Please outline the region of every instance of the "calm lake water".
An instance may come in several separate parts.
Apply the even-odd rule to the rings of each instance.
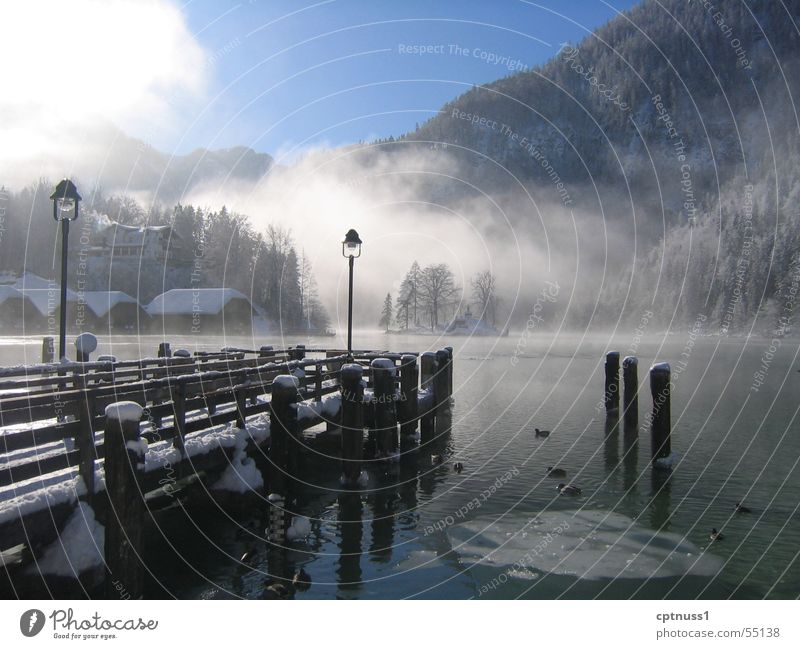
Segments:
[[[392,470],[369,467],[369,486],[359,495],[339,493],[337,471],[308,468],[308,483],[298,498],[297,511],[311,519],[311,535],[292,544],[288,562],[307,571],[313,585],[296,598],[757,598],[796,598],[800,592],[800,485],[798,421],[798,342],[784,339],[771,354],[769,339],[697,338],[679,334],[641,342],[632,350],[632,338],[538,334],[521,341],[518,335],[500,339],[435,338],[362,333],[356,336],[356,347],[422,351],[449,344],[455,348],[455,399],[451,429]],[[256,499],[232,516],[210,502],[177,504],[158,515],[151,595],[190,598],[262,597],[268,581],[264,501]],[[604,352],[613,349],[640,357],[639,431],[630,434],[606,421],[602,406]],[[678,457],[672,473],[654,472],[650,466],[650,437],[645,418],[651,404],[646,371],[654,360],[673,365],[672,446]],[[100,352],[127,358],[153,354],[159,339],[152,337],[130,343],[119,337],[101,342]],[[6,339],[0,347],[0,363],[35,361],[39,353],[39,339]],[[560,466],[583,492],[577,497],[560,496],[545,468]],[[252,340],[203,340],[204,350],[231,345],[253,346]],[[753,376],[766,359],[767,372],[756,391]],[[709,542],[710,528],[724,530],[724,541]],[[430,453],[446,454],[444,465],[432,467]],[[734,514],[736,501],[745,502],[753,513]],[[242,566],[238,560],[246,550],[253,554],[252,565]],[[534,437],[534,426],[552,431],[547,439]],[[173,348],[195,344],[172,336]],[[333,347],[335,339],[320,339],[310,344]],[[456,460],[465,466],[460,475],[451,468]]]

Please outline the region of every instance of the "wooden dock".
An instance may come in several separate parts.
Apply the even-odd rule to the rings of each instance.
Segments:
[[[449,415],[452,393],[453,354],[450,348],[424,354],[361,350],[350,355],[340,350],[293,348],[225,349],[219,352],[174,352],[164,342],[155,357],[127,362],[101,356],[99,360],[0,368],[0,518],[0,551],[23,545],[31,562],[46,545],[54,541],[81,501],[91,506],[105,526],[105,555],[108,596],[118,597],[109,577],[124,575],[125,591],[134,598],[142,596],[142,574],[147,557],[139,554],[144,516],[161,495],[191,488],[192,483],[212,484],[232,463],[236,453],[258,454],[269,459],[263,473],[262,505],[270,510],[291,500],[295,482],[304,480],[303,449],[321,444],[341,462],[342,490],[359,490],[363,484],[362,471],[365,462],[394,463],[435,437],[438,420]],[[282,511],[270,523],[270,541],[280,545],[291,521]]]

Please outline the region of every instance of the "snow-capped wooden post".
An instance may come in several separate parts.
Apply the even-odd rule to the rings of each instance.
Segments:
[[[303,360],[305,357],[305,345],[300,344],[293,347],[287,348],[287,359],[290,361],[294,361]]]
[[[634,356],[626,356],[623,360],[622,365],[623,377],[624,411],[624,427],[626,431],[635,431],[638,427],[638,359]]]
[[[606,354],[605,367],[605,381],[604,398],[606,413],[611,414],[619,411],[619,370],[620,354],[616,351],[611,351]]]
[[[157,354],[158,358],[167,358],[171,357],[171,347],[169,342],[161,342],[158,347]]]
[[[396,370],[394,362],[387,358],[376,358],[371,361],[371,369],[373,378],[375,410],[374,425],[376,436],[376,454],[378,458],[388,458],[398,449],[397,428],[397,420],[395,406],[396,395],[395,390],[395,380]]]
[[[434,380],[434,388],[436,399],[436,411],[437,415],[443,414],[450,409],[449,376],[449,352],[445,349],[436,351],[437,369]]]
[[[398,417],[400,425],[401,449],[413,437],[417,427],[418,392],[419,370],[416,356],[412,354],[406,354],[401,357],[400,368],[400,396],[397,406]]]
[[[650,383],[653,405],[651,427],[651,450],[653,463],[656,468],[670,468],[669,459],[671,455],[671,389],[672,385],[671,378],[671,369],[668,363],[657,363],[650,368]]]
[[[105,480],[110,510],[107,516],[104,544],[105,550],[106,576],[105,590],[107,598],[115,599],[119,596],[115,584],[121,584],[134,600],[143,596],[144,569],[141,560],[143,547],[142,540],[146,506],[140,487],[140,480],[144,472],[145,452],[146,446],[140,438],[140,420],[144,409],[136,402],[124,401],[112,404],[106,407],[105,448]]]
[[[269,457],[272,468],[270,472],[270,493],[275,493],[285,497],[296,471],[297,442],[294,438],[297,428],[297,410],[295,406],[298,398],[298,379],[290,375],[279,375],[273,379],[270,406],[270,438]]]
[[[42,341],[42,363],[48,364],[55,362],[55,357],[54,336],[45,336]]]
[[[437,399],[435,393],[435,378],[438,367],[437,358],[435,352],[424,352],[421,356],[420,366],[421,382],[421,390],[427,391],[430,395],[425,401],[425,405],[420,413],[420,425],[421,441],[425,443],[431,440],[435,433],[435,420]]]
[[[353,488],[357,486],[361,472],[361,465],[363,454],[364,404],[363,370],[361,365],[356,363],[344,364],[341,370],[341,415],[342,419],[341,430],[342,484],[347,487]]]

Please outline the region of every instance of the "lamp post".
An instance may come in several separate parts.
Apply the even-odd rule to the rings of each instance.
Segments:
[[[353,279],[354,259],[360,256],[362,242],[357,233],[354,229],[350,229],[346,234],[342,244],[342,253],[344,257],[349,259],[349,291],[348,314],[348,340],[347,347],[348,355],[352,357],[352,317],[353,295]]]
[[[53,217],[56,222],[60,223],[62,231],[61,269],[61,283],[59,349],[59,360],[66,356],[67,265],[67,259],[69,228],[69,223],[77,219],[79,214],[79,203],[81,199],[76,187],[72,181],[66,178],[59,182],[50,198],[53,202]]]

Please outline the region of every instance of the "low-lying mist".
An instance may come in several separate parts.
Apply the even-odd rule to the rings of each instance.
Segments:
[[[525,321],[545,286],[558,285],[556,301],[548,300],[549,326],[558,326],[554,314],[577,308],[589,315],[603,286],[620,278],[621,266],[632,263],[633,237],[624,217],[625,206],[615,206],[613,217],[596,196],[596,210],[562,204],[554,187],[510,184],[499,194],[496,187],[479,187],[466,181],[459,162],[445,152],[412,147],[385,153],[376,146],[310,153],[291,166],[276,165],[268,175],[256,182],[229,181],[192,190],[184,202],[216,209],[221,206],[248,215],[257,230],[276,223],[291,230],[298,249],[304,249],[313,264],[321,300],[339,325],[346,316],[347,264],[341,253],[341,240],[348,229],[355,228],[364,242],[362,255],[355,265],[355,320],[361,326],[375,326],[387,291],[395,297],[408,267],[416,260],[422,266],[443,262],[451,268],[460,287],[455,312],[473,304],[471,277],[485,269],[495,274],[499,299],[498,324],[516,326]],[[582,188],[581,195],[591,192],[593,188]]]

